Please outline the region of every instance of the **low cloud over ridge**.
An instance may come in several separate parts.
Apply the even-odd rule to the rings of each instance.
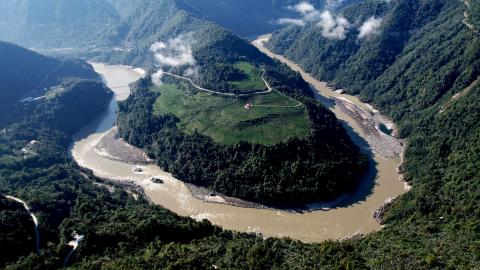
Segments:
[[[370,36],[378,33],[380,29],[382,21],[382,18],[369,17],[360,27],[359,30],[358,38],[361,39],[367,38]]]
[[[174,38],[172,38],[165,42],[161,41],[153,43],[150,47],[150,51],[154,54],[155,60],[160,69],[152,75],[152,82],[156,85],[161,85],[161,80],[164,74],[164,68],[175,67],[188,67],[185,74],[191,76],[195,75],[198,70],[196,67],[196,61],[193,55],[192,46],[194,42],[193,35],[193,31],[185,34],[181,34]]]
[[[320,16],[320,20],[317,24],[322,30],[322,36],[326,38],[333,39],[345,39],[349,27],[350,29],[350,24],[346,18],[342,16],[336,16],[332,14],[332,13],[328,11],[324,11]]]
[[[346,18],[342,16],[337,16],[326,10],[321,12],[315,8],[312,4],[307,1],[303,1],[293,6],[288,6],[287,9],[293,10],[299,13],[303,17],[299,18],[282,18],[276,21],[280,24],[285,24],[301,26],[305,26],[309,22],[317,22],[317,26],[319,26],[322,30],[321,32],[323,37],[330,39],[344,39],[348,32],[348,28],[350,28],[350,24]],[[344,0],[329,0],[326,5],[327,9],[336,6]]]

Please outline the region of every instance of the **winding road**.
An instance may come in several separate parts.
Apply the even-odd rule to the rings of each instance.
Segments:
[[[256,95],[260,95],[267,94],[273,91],[273,90],[265,79],[264,80],[263,73],[266,71],[263,71],[261,77],[265,84],[268,90],[249,93],[247,94],[242,94],[226,93],[212,90],[201,87],[196,84],[189,78],[178,75],[168,72],[163,71],[163,74],[171,76],[180,79],[188,81],[190,84],[199,90],[205,92],[217,95],[231,97],[248,97]]]
[[[5,196],[6,198],[17,202],[23,205],[24,208],[27,212],[32,218],[34,225],[35,234],[36,238],[36,249],[37,253],[40,253],[40,237],[38,227],[38,220],[36,216],[31,212],[31,210],[26,203],[26,202],[18,198],[11,196]]]
[[[180,79],[188,81],[192,86],[201,91],[221,96],[232,97],[249,97],[257,95],[262,95],[274,92],[286,97],[291,100],[292,100],[298,103],[292,106],[280,105],[274,105],[264,104],[260,105],[252,104],[253,107],[266,107],[289,108],[294,108],[299,107],[304,105],[300,102],[282,93],[277,90],[273,89],[264,77],[265,70],[263,70],[261,76],[261,77],[265,84],[268,90],[249,93],[247,94],[242,94],[226,93],[204,88],[194,83],[190,78],[184,77],[179,75],[164,71],[163,74],[171,76]]]
[[[464,14],[464,20],[463,18],[462,23],[468,27],[472,32],[478,35],[480,35],[480,31],[477,30],[473,25],[468,22],[469,16],[468,11],[465,11]],[[466,5],[467,9],[470,8],[470,4],[468,0],[463,0],[462,2]]]
[[[64,260],[64,266],[65,268],[68,264],[71,257],[74,253],[78,247],[81,241],[83,241],[85,237],[84,235],[79,235],[76,233],[74,233],[74,240],[70,241],[67,245],[71,247],[72,247],[72,249]]]

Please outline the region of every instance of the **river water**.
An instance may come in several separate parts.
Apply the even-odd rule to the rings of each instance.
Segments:
[[[99,177],[117,180],[133,180],[143,187],[147,196],[154,202],[182,216],[189,216],[196,219],[207,219],[214,224],[229,230],[260,233],[267,237],[288,237],[306,242],[318,242],[330,239],[339,239],[359,234],[364,234],[378,230],[382,227],[373,218],[373,213],[389,198],[396,197],[404,192],[404,185],[399,179],[396,169],[400,162],[399,158],[388,159],[372,154],[369,172],[361,182],[357,190],[336,206],[328,211],[322,210],[304,213],[296,213],[270,209],[243,208],[219,203],[208,202],[195,198],[185,184],[154,165],[145,165],[142,172],[138,173],[134,172],[135,165],[112,159],[100,154],[95,147],[114,125],[116,114],[116,102],[112,101],[107,112],[80,131],[75,137],[75,142],[72,148],[72,156],[81,166],[91,169]],[[117,95],[116,100],[124,99],[129,92],[128,83],[136,81],[144,75],[141,71],[124,66],[113,66],[98,64],[93,64],[96,72],[102,75],[107,84]],[[361,146],[366,143],[362,138],[362,131],[355,121],[335,106],[333,110],[339,119],[343,120],[351,127],[349,132],[357,143]],[[317,81],[307,74],[302,72],[302,76],[315,87],[318,93],[327,97],[335,93],[327,89],[324,83]],[[341,95],[367,110],[371,110],[368,105],[362,103],[354,97]],[[154,176],[159,177],[164,180],[164,184],[154,184],[150,179]],[[293,69],[300,71],[299,67],[289,63]],[[222,198],[217,198],[220,203]]]

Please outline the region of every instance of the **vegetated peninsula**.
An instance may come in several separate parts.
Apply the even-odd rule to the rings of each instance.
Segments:
[[[118,122],[120,135],[132,144],[142,147],[164,169],[183,181],[208,188],[226,195],[271,205],[301,205],[308,202],[326,201],[352,191],[356,186],[366,167],[366,158],[352,142],[346,132],[330,111],[314,99],[312,91],[299,75],[282,65],[271,60],[245,41],[218,27],[213,31],[207,27],[196,31],[194,35],[202,38],[200,44],[192,45],[193,55],[196,60],[198,73],[188,78],[185,68],[168,66],[166,70],[161,72],[161,82],[153,83],[147,78],[138,83],[130,98],[120,104]]]

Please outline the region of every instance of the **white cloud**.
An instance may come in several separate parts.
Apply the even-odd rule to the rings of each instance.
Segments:
[[[287,8],[291,10],[295,11],[301,14],[303,18],[282,18],[278,20],[277,21],[278,24],[282,24],[283,26],[285,24],[301,26],[305,26],[307,21],[308,22],[318,20],[320,13],[318,10],[316,10],[314,6],[307,1],[303,1],[293,6],[288,6]]]
[[[198,66],[194,66],[196,67],[190,67],[183,72],[183,76],[186,77],[193,77],[197,75],[198,75],[199,71],[199,70]]]
[[[189,67],[184,73],[193,76],[199,70],[195,67],[196,61],[193,54],[192,47],[194,41],[192,32],[181,34],[174,38],[169,39],[168,41],[161,41],[153,43],[150,48],[154,55],[156,62],[156,66],[161,68],[151,76],[152,82],[158,86],[162,84],[161,80],[164,74],[164,68],[173,67]]]
[[[162,41],[154,43],[150,46],[150,49],[154,54],[156,60],[160,66],[171,66],[175,67],[187,65],[195,65],[196,63],[192,50],[193,38],[193,33],[188,33],[186,34],[182,34],[174,38],[170,39],[166,42],[162,42]]]
[[[321,12],[317,11],[319,10],[315,10],[313,11],[308,13],[304,15],[304,16],[303,20],[307,22],[317,21],[319,20],[321,16]]]
[[[277,23],[283,25],[290,25],[305,26],[305,22],[301,19],[286,18],[282,18],[278,20],[277,19]]]
[[[153,84],[157,86],[161,86],[163,84],[162,80],[163,74],[164,76],[164,71],[160,69],[161,70],[159,70],[153,74],[152,73],[151,79]]]
[[[320,16],[320,20],[317,24],[322,30],[322,36],[329,39],[345,39],[348,32],[348,28],[351,26],[347,19],[342,16],[337,16],[333,15],[328,11],[323,11]]]
[[[325,9],[327,10],[331,10],[338,7],[344,0],[327,0],[326,3]]]
[[[306,1],[304,1],[292,6],[288,6],[288,10],[289,9],[293,10],[302,14],[306,14],[315,11],[315,7],[313,5]]]
[[[285,24],[301,26],[305,26],[309,22],[318,22],[318,26],[322,27],[322,34],[325,38],[336,39],[344,39],[348,30],[347,30],[350,26],[349,22],[345,18],[341,16],[337,17],[333,15],[328,11],[321,12],[318,10],[311,4],[307,1],[303,1],[293,6],[288,6],[287,8],[295,11],[301,14],[302,18],[282,18],[276,21],[279,24]],[[328,0],[326,4],[327,9],[334,7],[344,0]]]
[[[381,26],[382,20],[382,18],[379,18],[371,17],[365,21],[361,26],[359,30],[358,38],[361,39],[369,37],[371,35],[376,34],[378,33]]]

